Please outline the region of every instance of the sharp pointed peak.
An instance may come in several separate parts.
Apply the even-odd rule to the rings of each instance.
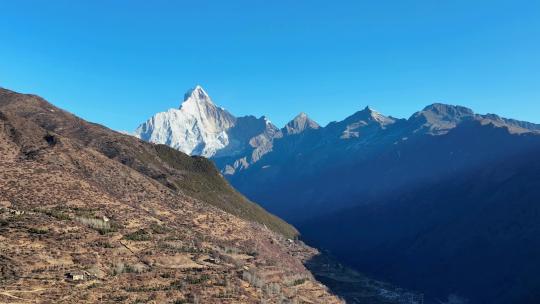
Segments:
[[[362,119],[373,118],[375,114],[376,115],[382,115],[370,106],[369,105],[358,111],[357,112],[350,116],[350,118],[355,118],[355,119],[359,118]]]
[[[301,121],[306,121],[312,124],[318,124],[308,116],[307,113],[303,112],[301,112],[295,116],[290,122],[289,120],[289,124]]]
[[[380,112],[379,112],[369,105],[366,105],[363,109],[357,112],[358,113],[364,113],[370,115],[370,116],[376,114],[380,114]]]
[[[190,97],[194,97],[198,99],[206,98],[209,99],[209,95],[206,92],[201,85],[196,85],[196,86],[188,90],[184,95],[184,101],[188,100]]]
[[[309,120],[309,116],[304,112],[301,112],[295,116],[293,120],[308,118]]]
[[[302,132],[306,129],[317,129],[320,127],[315,121],[308,117],[308,115],[304,112],[302,112],[297,115],[290,121],[288,122],[284,128],[286,134],[297,134]]]
[[[181,104],[180,108],[184,107],[187,104],[195,103],[197,104],[201,104],[214,105],[210,97],[204,89],[199,85],[197,85],[193,88],[188,90],[184,95],[184,99],[182,103]]]
[[[391,124],[395,122],[395,118],[385,116],[368,105],[361,110],[346,118],[344,121],[350,123],[350,122],[363,121],[367,123],[371,121],[378,123],[382,125],[386,125]]]

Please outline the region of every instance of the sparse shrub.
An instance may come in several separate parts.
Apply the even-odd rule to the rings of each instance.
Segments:
[[[200,304],[200,300],[198,295],[194,294],[189,294],[188,296],[191,303],[196,304]]]
[[[225,253],[230,254],[238,254],[239,252],[239,250],[237,248],[231,247],[226,246],[224,249]]]
[[[156,292],[166,290],[168,289],[168,286],[162,285],[157,285],[153,286],[145,286],[131,287],[127,287],[123,289],[127,292]]]
[[[154,224],[151,224],[150,228],[152,232],[152,233],[157,234],[164,234],[168,233],[172,231],[173,230],[169,228],[158,224],[156,223],[152,223]]]
[[[182,280],[177,280],[170,283],[170,287],[173,289],[179,290],[183,290],[185,287],[186,283]]]
[[[39,210],[42,212],[47,215],[55,218],[59,220],[70,220],[70,216],[60,210],[56,209],[50,209],[46,210]]]
[[[97,217],[96,216],[96,211],[95,209],[80,207],[71,207],[71,208],[75,213],[78,217],[93,218]]]
[[[141,229],[126,235],[124,235],[124,239],[134,241],[147,241],[151,240],[151,235],[143,229]]]
[[[47,234],[48,232],[48,230],[39,228],[35,228],[31,227],[33,228],[28,229],[28,232],[32,234],[36,234],[40,235]]]
[[[161,273],[160,276],[163,278],[173,278],[174,276],[174,274],[170,272],[163,272],[165,273]]]
[[[235,265],[236,267],[240,267],[244,265],[245,263],[244,261],[240,259],[236,259],[229,255],[219,254],[218,258],[222,261],[226,263]]]
[[[111,298],[112,301],[115,302],[119,302],[124,303],[129,297],[126,295],[113,295]]]
[[[100,285],[97,283],[93,283],[87,287],[87,289],[91,289],[96,288]]]
[[[137,264],[133,265],[129,264],[126,264],[122,262],[118,262],[113,265],[113,275],[118,275],[124,273],[141,273],[145,271],[145,267],[143,265]]]
[[[204,274],[198,277],[188,276],[185,281],[191,284],[200,284],[208,280],[209,280],[209,276],[206,274]]]
[[[126,264],[124,270],[125,273],[141,273],[145,271],[145,267],[140,264],[130,265],[131,264]]]
[[[263,279],[254,271],[252,270],[248,270],[250,271],[244,271],[242,275],[242,279],[245,281],[258,288],[262,288],[263,287],[265,283]]]
[[[118,227],[117,225],[111,224],[111,222],[110,221],[106,221],[100,218],[95,218],[83,217],[77,216],[79,217],[74,218],[81,223],[90,227],[94,229],[100,233],[102,235],[104,235],[108,233],[117,231]]]
[[[0,227],[8,226],[9,225],[9,221],[5,219],[0,219]]]
[[[99,247],[106,248],[114,248],[116,247],[112,244],[106,241],[99,240],[95,242],[95,245]]]
[[[245,281],[249,283],[250,282],[251,282],[253,276],[252,272],[248,271],[243,271],[242,278]]]
[[[158,248],[162,250],[166,250],[175,252],[188,253],[206,253],[207,251],[203,248],[199,248],[191,246],[185,245],[180,246],[171,244],[166,242],[159,242],[158,244]]]
[[[279,295],[281,294],[281,286],[277,283],[271,283],[266,285],[265,284],[264,291],[265,293],[270,296]]]
[[[288,286],[295,286],[300,285],[307,281],[308,279],[306,276],[302,275],[295,275],[293,276],[287,277],[284,281],[284,283]]]
[[[121,262],[119,263],[114,264],[113,269],[113,275],[117,275],[121,274],[125,272],[125,267],[124,263]]]

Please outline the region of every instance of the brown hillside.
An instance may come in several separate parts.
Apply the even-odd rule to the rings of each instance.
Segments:
[[[103,126],[85,121],[52,105],[40,97],[33,95],[20,94],[0,88],[0,111],[12,113],[19,117],[33,121],[41,128],[68,138],[83,146],[88,147],[137,171],[161,183],[174,191],[202,200],[228,212],[248,220],[259,222],[271,229],[292,238],[298,235],[297,230],[282,220],[270,214],[258,205],[251,202],[233,188],[222,178],[212,162],[204,158],[192,157],[163,145],[154,145],[111,130]]]
[[[223,181],[211,163],[201,158],[192,158],[162,146],[155,146],[87,122],[54,107],[38,97],[0,90],[0,303],[206,303],[301,303],[339,303],[338,299],[330,294],[324,286],[314,280],[302,263],[317,252],[297,241],[292,241],[268,228],[290,235],[296,234],[294,229],[243,198]]]

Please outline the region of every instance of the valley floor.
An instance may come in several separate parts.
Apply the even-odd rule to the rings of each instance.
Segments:
[[[392,304],[396,303],[411,304],[424,304],[424,295],[421,293],[413,292],[379,281],[371,279],[347,266],[340,263],[328,253],[324,253],[314,256],[306,262],[307,268],[313,273],[317,280],[329,287],[331,292],[341,297],[351,304]]]

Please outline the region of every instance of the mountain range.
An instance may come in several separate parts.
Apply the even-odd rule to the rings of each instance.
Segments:
[[[191,155],[198,155],[217,160],[224,174],[231,175],[247,168],[252,164],[257,162],[262,156],[272,150],[274,140],[282,137],[301,133],[306,130],[319,128],[318,124],[311,120],[305,113],[301,113],[281,130],[274,125],[265,117],[257,118],[253,116],[235,117],[223,108],[216,106],[201,86],[197,86],[184,94],[184,100],[178,109],[170,109],[156,114],[138,127],[134,132],[135,136],[148,142],[164,144]]]
[[[232,188],[210,161],[202,157],[190,156],[164,145],[155,145],[86,121],[54,106],[38,96],[18,93],[0,87],[0,303],[295,303],[299,302],[342,303],[304,267],[304,263],[319,253],[295,239],[296,229],[244,197]]]
[[[166,144],[173,137],[177,136],[199,148],[186,152],[210,157],[235,188],[270,211],[296,225],[309,243],[329,250],[343,261],[373,276],[410,288],[426,292],[426,298],[436,303],[448,298],[479,303],[536,303],[540,298],[540,281],[535,276],[540,270],[540,225],[538,221],[540,192],[540,125],[501,117],[494,114],[479,115],[466,107],[437,103],[428,106],[404,120],[384,115],[368,107],[340,121],[321,126],[302,113],[281,129],[270,123],[265,117],[257,118],[251,116],[236,118],[227,112],[203,111],[212,115],[190,114],[196,119],[184,120],[172,116],[168,119],[158,120],[159,113],[137,129],[136,135],[142,139]],[[203,106],[198,109],[215,107],[203,89],[198,87],[188,93],[180,109],[167,112],[188,111],[195,95]],[[206,130],[210,135],[175,134],[172,125],[192,130],[211,125],[220,127]]]

